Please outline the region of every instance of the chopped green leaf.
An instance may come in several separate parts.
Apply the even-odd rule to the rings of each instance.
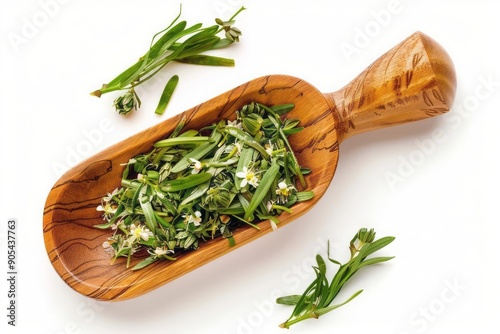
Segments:
[[[178,75],[173,75],[167,83],[160,98],[158,105],[155,111],[156,114],[161,115],[163,114],[166,109],[175,89],[177,86],[179,79]]]

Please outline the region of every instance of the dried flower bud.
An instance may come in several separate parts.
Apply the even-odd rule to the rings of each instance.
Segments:
[[[232,41],[237,42],[239,42],[239,38],[242,34],[240,30],[238,28],[234,27],[230,27],[230,28],[226,30],[226,38],[227,38]]]
[[[216,21],[215,22],[222,27],[225,32],[226,38],[233,42],[239,42],[239,36],[243,35],[242,34],[241,31],[237,28],[232,26],[235,22],[234,20],[224,21],[218,18],[214,20]]]
[[[121,96],[115,99],[113,104],[115,108],[119,114],[124,115],[128,114],[132,111],[138,108],[139,104],[135,94],[136,93],[131,90],[128,91],[128,92]]]
[[[253,102],[250,103],[245,105],[239,110],[238,109],[237,113],[241,119],[242,118],[247,117],[245,116],[255,113],[259,113],[260,115],[261,109],[257,103]]]
[[[262,125],[264,121],[262,117],[259,114],[253,113],[247,116],[242,118],[242,125],[243,129],[253,136],[255,136],[261,128]]]
[[[207,196],[205,197],[204,204],[207,205],[210,210],[217,210],[223,208],[227,208],[231,203],[234,197],[234,195],[225,188],[221,187],[212,188],[207,191]]]

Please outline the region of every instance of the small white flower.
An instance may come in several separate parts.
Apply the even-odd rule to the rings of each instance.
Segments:
[[[106,253],[110,254],[114,254],[114,250],[112,246],[108,240],[104,242],[103,241],[102,246],[103,248]]]
[[[107,194],[107,196],[104,196],[103,199],[105,202],[110,202],[112,200],[113,196],[114,196],[118,193],[119,189],[117,188],[115,188],[112,192]]]
[[[252,185],[253,187],[257,187],[258,185],[258,181],[259,181],[256,175],[252,169],[248,169],[245,165],[242,171],[241,172],[237,172],[236,175],[237,177],[242,178],[240,185],[241,188],[245,187],[248,184]]]
[[[155,255],[159,256],[167,254],[168,250],[164,248],[158,247],[154,250]]]
[[[126,227],[123,220],[119,220],[118,222],[111,225],[112,230],[116,230],[120,229],[121,230],[125,230],[126,228]]]
[[[296,188],[292,185],[287,185],[286,182],[282,181],[278,183],[278,188],[276,189],[276,193],[278,196],[278,203],[284,204],[288,199],[289,194],[290,196],[290,191],[295,189]]]
[[[106,214],[114,214],[116,211],[116,205],[111,204],[111,200],[113,195],[108,193],[108,196],[103,197],[101,201],[101,205],[97,206],[96,210],[98,211],[102,211]]]
[[[287,196],[289,195],[289,191],[290,189],[288,185],[284,182],[282,181],[278,183],[278,189],[276,190],[276,194],[280,195]]]
[[[273,145],[269,139],[269,143],[265,145],[265,150],[271,157],[274,150]]]
[[[203,167],[203,163],[193,158],[189,158],[189,159],[193,165],[193,167],[192,174],[196,174],[200,172],[200,171]]]
[[[248,182],[248,184],[249,184],[256,188],[258,185],[259,180],[258,179],[256,176],[252,177]]]
[[[239,120],[233,120],[235,121],[228,120],[227,123],[228,126],[230,126],[241,129],[242,127],[241,122],[237,121]]]
[[[99,211],[104,212],[103,219],[109,219],[115,214],[117,210],[117,206],[115,204],[111,204],[109,201],[105,201],[103,200],[101,204],[102,205],[97,206],[96,210]]]
[[[242,151],[243,145],[239,142],[235,142],[234,144],[237,150],[236,154],[238,155],[236,156],[240,156]]]
[[[131,240],[129,240],[133,243],[136,239],[137,240],[141,239],[145,241],[148,241],[149,237],[153,237],[153,233],[147,228],[141,225],[137,225],[133,224],[130,227],[131,236]]]
[[[185,223],[188,224],[192,223],[196,226],[199,226],[202,220],[200,211],[195,211],[194,214],[186,214],[182,216],[185,218]]]
[[[156,247],[156,249],[154,251],[154,255],[158,257],[171,253],[174,253],[174,251],[169,249],[160,247]]]

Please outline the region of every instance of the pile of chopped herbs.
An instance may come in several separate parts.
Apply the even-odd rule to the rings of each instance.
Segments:
[[[158,141],[150,152],[135,157],[126,163],[120,187],[103,198],[98,210],[103,212],[104,223],[95,227],[103,229],[113,229],[114,233],[103,245],[115,258],[126,257],[128,268],[132,254],[144,254],[145,259],[132,269],[140,269],[158,260],[174,260],[177,253],[198,248],[201,242],[218,237],[227,238],[230,245],[234,245],[233,231],[243,226],[259,229],[258,221],[269,220],[274,230],[279,222],[278,217],[282,212],[291,212],[291,206],[298,202],[312,199],[312,191],[300,191],[296,188],[306,189],[305,176],[309,171],[299,165],[287,137],[302,130],[298,119],[287,119],[283,116],[294,108],[292,104],[269,106],[253,102],[236,111],[236,120],[223,120],[199,130],[192,129],[184,130],[183,119],[168,138]]]

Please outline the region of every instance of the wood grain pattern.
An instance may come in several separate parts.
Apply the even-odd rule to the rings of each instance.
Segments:
[[[340,141],[359,133],[380,128],[428,118],[447,112],[454,101],[456,86],[456,77],[453,64],[449,56],[442,47],[425,34],[415,33],[374,62],[351,82],[336,92],[325,95],[335,113],[339,116],[338,133]]]
[[[435,42],[423,34],[417,32],[381,57],[350,83],[337,92],[324,94],[308,83],[298,78],[284,75],[271,75],[255,79],[139,133],[101,152],[71,169],[58,180],[47,197],[43,219],[43,230],[46,249],[51,262],[57,272],[70,287],[87,296],[102,300],[123,300],[141,295],[185,274],[271,231],[268,221],[259,223],[261,231],[251,228],[241,228],[234,233],[237,246],[230,248],[226,240],[216,239],[202,244],[198,250],[179,255],[176,262],[157,262],[140,271],[132,271],[124,266],[125,258],[110,263],[110,256],[101,246],[111,232],[92,228],[102,222],[101,212],[95,211],[102,197],[120,185],[123,164],[137,154],[149,151],[153,143],[167,136],[174,128],[183,114],[187,119],[187,128],[197,129],[221,119],[233,119],[235,110],[252,101],[257,101],[269,105],[293,103],[297,106],[288,117],[301,119],[305,130],[291,137],[291,142],[301,164],[314,170],[307,178],[308,186],[315,194],[315,199],[293,206],[293,214],[284,213],[280,218],[280,227],[292,221],[312,208],[325,192],[333,178],[338,159],[339,142],[352,135],[365,131],[439,115],[449,109],[453,101],[456,87],[453,65],[445,51]],[[135,265],[141,259],[134,259],[131,265]]]

